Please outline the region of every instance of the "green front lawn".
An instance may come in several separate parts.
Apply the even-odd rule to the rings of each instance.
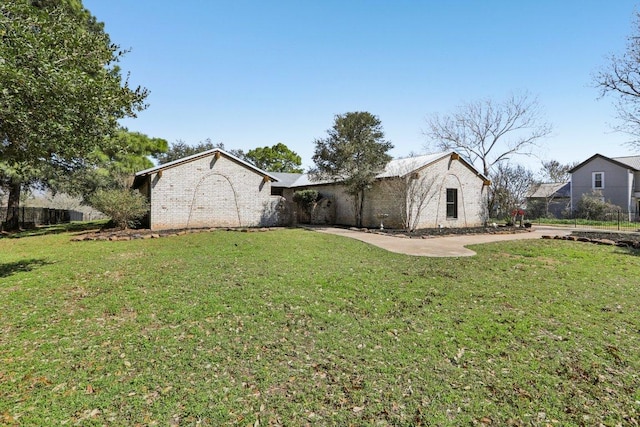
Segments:
[[[0,425],[32,425],[407,425],[632,425],[640,420],[640,254],[614,247],[553,240],[509,242],[478,246],[476,257],[452,259],[410,257],[389,253],[354,240],[297,229],[261,233],[215,232],[127,242],[70,242],[71,233],[0,240]]]

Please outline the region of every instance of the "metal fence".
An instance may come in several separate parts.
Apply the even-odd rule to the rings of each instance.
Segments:
[[[550,219],[552,218],[528,219],[528,221],[537,224],[550,224],[563,225],[574,228],[606,230],[615,231],[640,232],[640,218],[636,212],[628,212],[617,210],[604,211],[590,217],[584,217],[573,215],[568,218]]]
[[[44,225],[48,225],[64,223],[68,223],[71,221],[82,221],[84,216],[82,212],[70,210],[43,208],[23,207],[12,208],[13,212],[12,217],[18,217],[18,223],[21,228],[29,228]],[[4,229],[8,211],[8,208],[0,208],[0,230]]]

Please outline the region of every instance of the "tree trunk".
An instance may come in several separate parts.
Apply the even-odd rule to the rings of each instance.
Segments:
[[[362,227],[363,212],[364,196],[364,192],[362,189],[356,196],[356,226],[360,228]]]
[[[21,189],[21,182],[11,179],[9,183],[9,187],[8,208],[6,216],[6,220],[4,226],[6,230],[19,230],[19,208]]]

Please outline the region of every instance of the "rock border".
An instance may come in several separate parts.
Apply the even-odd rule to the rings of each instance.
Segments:
[[[191,229],[164,230],[160,231],[144,230],[128,230],[110,231],[106,230],[98,232],[92,232],[75,236],[69,240],[74,242],[87,241],[121,241],[140,240],[153,239],[199,233],[219,231],[252,232],[261,232],[272,231],[282,229],[281,227],[240,228],[229,228],[213,228]]]
[[[606,238],[591,238],[583,236],[567,235],[569,236],[557,236],[543,235],[542,239],[564,240],[569,241],[573,241],[596,244],[598,245],[615,246],[636,249],[640,249],[640,241],[630,239],[626,239],[622,238],[617,240],[614,240]]]

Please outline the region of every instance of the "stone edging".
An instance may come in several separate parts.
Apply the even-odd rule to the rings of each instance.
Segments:
[[[264,227],[260,228],[217,228],[195,229],[167,230],[160,231],[142,230],[133,230],[91,233],[75,236],[69,240],[76,242],[83,241],[125,241],[145,239],[153,239],[190,234],[194,234],[206,232],[221,231],[252,232],[261,232],[272,231],[280,229],[276,227]]]
[[[636,249],[640,249],[640,241],[629,240],[625,239],[614,240],[602,238],[590,238],[582,236],[575,236],[571,235],[565,236],[557,236],[543,235],[541,239],[546,239],[563,240],[590,243],[601,245],[616,246]]]

